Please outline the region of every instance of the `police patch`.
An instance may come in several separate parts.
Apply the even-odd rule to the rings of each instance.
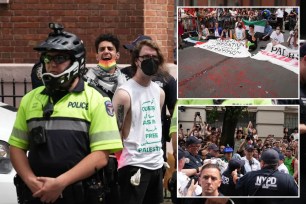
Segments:
[[[114,116],[114,109],[112,104],[111,101],[105,101],[106,112],[109,114],[107,115]]]

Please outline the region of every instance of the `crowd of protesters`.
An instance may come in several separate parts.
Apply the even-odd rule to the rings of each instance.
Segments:
[[[275,135],[271,134],[266,136],[259,134],[250,120],[248,127],[237,127],[235,131],[234,140],[234,146],[220,143],[220,140],[222,132],[221,128],[213,127],[202,120],[201,116],[195,113],[195,117],[193,127],[188,128],[186,132],[180,124],[178,134],[178,138],[179,152],[183,152],[178,157],[178,192],[179,196],[193,196],[204,195],[200,190],[206,188],[201,186],[201,182],[197,182],[204,166],[210,163],[217,164],[222,176],[222,180],[221,184],[217,189],[218,195],[231,196],[238,196],[245,195],[239,189],[235,188],[237,181],[249,172],[259,171],[265,169],[261,163],[265,151],[269,150],[265,158],[277,153],[277,165],[274,166],[281,173],[290,175],[288,178],[294,179],[295,183],[298,184],[298,145],[299,135],[296,127],[289,135],[288,128],[284,128],[283,135]],[[199,121],[195,120],[199,117]],[[272,148],[273,152],[269,152]],[[270,161],[263,161],[266,163]]]
[[[247,30],[242,19],[249,21],[254,21],[265,20],[266,24],[264,33],[256,33],[254,38],[253,36],[253,41],[261,40],[266,41],[271,40],[274,46],[279,43],[292,49],[298,49],[298,13],[297,9],[273,8],[261,8],[257,9],[251,8],[184,8],[179,9],[178,22],[179,47],[182,48],[182,38],[190,36],[198,36],[198,40],[206,40],[220,38],[225,39],[246,40],[249,32]],[[287,39],[284,39],[283,33],[289,29],[289,35]]]

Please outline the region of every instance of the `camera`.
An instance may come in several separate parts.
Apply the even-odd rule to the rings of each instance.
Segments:
[[[29,140],[30,146],[36,146],[44,144],[46,144],[47,140],[45,128],[41,127],[43,126],[39,126],[35,128],[33,128],[30,132],[30,136]]]
[[[61,24],[55,23],[49,23],[49,28],[53,30],[56,35],[62,34],[62,32],[64,28]]]
[[[193,176],[189,181],[187,185],[186,186],[187,190],[190,186],[193,179],[194,180],[194,184],[198,181],[199,177],[197,176]]]

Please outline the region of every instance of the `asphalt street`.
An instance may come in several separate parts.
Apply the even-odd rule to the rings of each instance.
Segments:
[[[178,90],[179,98],[298,98],[298,74],[297,74],[282,67],[266,61],[261,61],[249,58],[231,58],[206,50],[199,48],[195,48],[192,44],[187,44],[184,49],[180,49],[178,52]],[[256,54],[260,49],[261,46],[265,46],[268,42],[260,41],[257,49],[251,54]],[[285,42],[290,31],[286,31],[285,36]]]

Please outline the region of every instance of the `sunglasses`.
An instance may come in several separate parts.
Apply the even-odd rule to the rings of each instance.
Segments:
[[[142,60],[152,59],[156,61],[159,61],[159,58],[157,56],[151,55],[142,55],[144,56],[140,56],[138,57],[144,59]]]
[[[50,55],[44,54],[46,55],[42,55],[41,57],[41,61],[45,63],[45,64],[49,64],[51,61],[55,62],[56,65],[61,64],[71,59],[71,56],[70,55],[66,55],[60,54],[52,56]]]

